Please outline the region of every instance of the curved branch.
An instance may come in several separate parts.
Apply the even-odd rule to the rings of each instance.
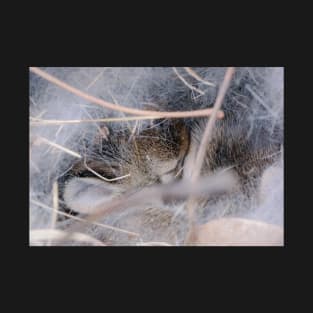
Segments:
[[[208,116],[212,114],[213,109],[211,108],[199,110],[189,111],[167,112],[157,111],[143,110],[130,108],[117,104],[113,104],[88,94],[62,81],[40,69],[36,67],[29,67],[30,71],[58,86],[70,92],[87,100],[91,102],[99,105],[105,108],[130,114],[144,116],[148,116],[152,115],[161,118],[178,118],[193,117]],[[217,114],[217,118],[223,118],[224,114],[221,110]]]

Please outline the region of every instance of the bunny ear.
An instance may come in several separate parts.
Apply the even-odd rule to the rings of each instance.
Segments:
[[[73,178],[66,184],[64,192],[64,200],[66,204],[70,209],[79,213],[89,214],[94,212],[94,210],[99,204],[107,202],[111,200],[122,191],[121,186],[114,184],[107,183],[103,181],[96,178],[89,178]]]

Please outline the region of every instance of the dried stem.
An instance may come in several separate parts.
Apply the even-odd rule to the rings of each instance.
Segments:
[[[207,147],[210,140],[212,136],[212,130],[214,126],[217,117],[217,113],[220,109],[232,77],[234,73],[235,69],[234,67],[229,67],[226,72],[225,76],[220,88],[215,102],[213,108],[213,110],[206,126],[199,148],[194,165],[193,173],[191,178],[193,182],[199,177],[204,159]]]
[[[95,221],[91,222],[85,219],[75,216],[69,214],[58,210],[56,213],[58,214],[69,218],[75,220],[82,222],[89,223],[103,228],[108,229],[119,232],[127,234],[131,236],[137,237],[141,236],[137,233],[131,232],[126,230],[108,225],[96,222]],[[32,200],[29,201],[33,203],[36,205],[49,210],[52,211],[56,210],[38,201],[30,199]]]
[[[217,86],[213,83],[207,81],[203,79],[193,70],[189,67],[184,67],[184,68],[188,73],[189,74],[197,80],[203,83],[204,84],[205,84],[212,87],[216,87]]]
[[[43,137],[38,137],[36,138],[40,144],[41,141],[53,147],[63,151],[69,154],[78,158],[83,158],[79,154],[69,149],[64,147],[49,140]]]
[[[86,123],[107,122],[125,122],[129,121],[146,120],[152,120],[160,118],[157,116],[127,116],[129,117],[108,118],[98,119],[78,120],[45,120],[33,118],[31,116],[31,120],[30,125],[33,126],[46,126],[51,125],[74,124]]]
[[[86,162],[86,159],[84,159],[84,165],[88,171],[92,172],[95,175],[102,180],[106,181],[107,182],[111,182],[120,180],[130,176],[130,174],[122,175],[124,176],[117,177],[110,179],[104,177],[89,167]]]
[[[191,85],[180,75],[175,67],[173,67],[173,70],[178,77],[186,86],[192,90],[193,90],[201,94],[202,95],[206,94],[201,90],[195,87],[194,87]]]
[[[50,227],[52,230],[56,228],[55,227],[57,220],[57,215],[59,204],[58,199],[58,184],[56,180],[53,184],[52,196],[53,200],[53,206],[54,210],[52,210],[51,219],[51,227]],[[49,244],[50,246],[52,243],[50,239]]]
[[[105,108],[135,115],[146,116],[156,116],[159,118],[179,118],[192,117],[209,116],[212,112],[212,108],[190,111],[166,112],[158,111],[142,110],[130,108],[117,104],[113,104],[103,100],[90,95],[72,86],[43,71],[38,68],[34,67],[30,67],[30,71],[38,75],[60,87],[74,94],[91,102],[99,105]],[[221,110],[217,115],[218,118],[223,118],[224,114]]]
[[[214,126],[216,119],[216,115],[218,111],[221,107],[232,77],[235,71],[235,67],[229,67],[226,72],[215,102],[213,107],[213,111],[208,121],[200,143],[197,155],[195,160],[191,178],[191,182],[194,183],[197,181],[200,175],[206,152],[207,147],[211,139],[212,135],[212,130]],[[194,221],[194,211],[196,203],[195,199],[192,195],[188,200],[186,205],[188,213],[189,219],[190,229],[189,233],[186,238],[187,243],[193,240],[194,228],[195,228]]]
[[[85,89],[87,92],[88,88],[89,90],[91,86],[95,84],[97,80],[101,77],[106,69],[105,67],[104,69],[102,69],[98,75],[91,81]]]
[[[58,183],[56,180],[53,184],[53,193],[52,191],[53,197],[53,206],[54,210],[52,212],[52,217],[51,228],[54,229],[56,224],[57,218],[57,213],[59,210],[59,206],[58,189]]]

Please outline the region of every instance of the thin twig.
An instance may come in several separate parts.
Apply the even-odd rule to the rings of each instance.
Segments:
[[[56,224],[57,218],[57,213],[59,210],[59,206],[58,189],[58,183],[56,180],[53,184],[53,206],[54,210],[52,212],[52,217],[51,228],[54,229]]]
[[[108,229],[119,232],[125,233],[131,236],[137,237],[141,236],[137,233],[131,232],[126,230],[108,225],[96,222],[95,221],[91,222],[85,219],[75,216],[69,214],[59,210],[56,212],[60,215],[62,215],[71,219],[86,223],[90,223],[90,224],[98,226],[103,228]],[[38,201],[31,199],[30,198],[30,202],[34,203],[34,204],[46,209],[54,211],[54,209]]]
[[[49,140],[43,137],[37,137],[38,142],[43,142],[51,146],[61,150],[65,152],[78,158],[83,158],[79,154],[69,149],[64,147]]]
[[[184,167],[181,167],[177,172],[174,177],[175,178],[177,178],[182,171],[183,171]]]
[[[107,122],[124,122],[128,121],[147,120],[151,120],[159,118],[158,116],[130,116],[128,117],[108,118],[98,119],[78,120],[44,120],[33,118],[31,117],[32,122],[31,120],[30,125],[33,126],[51,125],[72,124],[86,123]]]
[[[55,138],[57,138],[59,134],[64,127],[64,125],[61,125],[58,129],[55,135]]]
[[[37,173],[40,173],[40,171],[36,164],[31,160],[31,156],[30,158],[30,163],[31,167],[33,167]]]
[[[30,95],[29,97],[32,103],[36,106],[37,106],[36,102],[34,100]]]
[[[56,222],[57,220],[58,204],[58,184],[56,180],[53,184],[52,196],[53,200],[53,206],[54,210],[52,210],[51,219],[51,227],[50,225],[51,230],[55,229]],[[52,245],[52,241],[50,237],[50,241],[49,239],[48,244],[50,246]]]
[[[193,182],[199,177],[204,159],[207,147],[210,140],[212,136],[212,130],[216,121],[217,113],[220,109],[230,83],[232,77],[234,73],[235,69],[234,67],[229,67],[226,72],[225,76],[218,93],[216,100],[214,104],[212,113],[209,119],[202,137],[199,148],[194,165],[193,173],[191,178]]]
[[[193,70],[189,67],[184,67],[185,70],[193,77],[197,80],[203,83],[204,84],[205,84],[212,87],[216,87],[217,86],[213,83],[207,81],[203,79]]]
[[[212,108],[190,111],[166,112],[135,109],[116,104],[113,104],[103,100],[90,95],[72,86],[43,71],[38,68],[34,67],[29,67],[30,71],[38,75],[60,87],[76,95],[89,101],[111,110],[123,112],[135,115],[146,116],[156,116],[160,118],[177,118],[192,117],[209,116],[212,112]],[[217,115],[218,118],[223,118],[224,114],[221,110]]]
[[[96,77],[92,80],[85,89],[87,92],[89,88],[90,89],[91,86],[94,85],[97,80],[101,77],[103,73],[106,69],[105,67],[104,70],[103,68],[97,76],[96,74]]]
[[[173,70],[178,77],[186,86],[192,90],[193,90],[201,94],[202,95],[206,94],[201,90],[195,87],[194,87],[191,85],[180,75],[175,67],[173,67]]]
[[[126,116],[122,117],[123,121],[125,121],[129,130],[131,130],[131,127],[130,123],[127,122],[133,119],[126,119],[129,117],[124,117]],[[108,92],[111,97],[112,98],[115,105],[118,105],[118,103],[112,92],[111,93],[110,89],[108,89]],[[137,118],[136,121],[137,123]]]
[[[90,114],[87,109],[81,106],[84,112],[88,115],[91,120],[92,120],[92,116]],[[102,132],[101,128],[95,121],[94,124],[97,128],[99,132],[99,133],[101,137]],[[102,148],[102,141],[103,140],[99,139],[100,144],[98,145],[101,147],[100,150],[101,152]],[[105,138],[106,140],[108,139],[106,138]]]
[[[42,111],[35,117],[32,119],[39,119],[48,111],[44,110]]]
[[[235,71],[235,67],[229,67],[226,72],[215,102],[213,107],[213,111],[208,121],[201,140],[192,171],[191,182],[194,183],[197,181],[200,175],[202,166],[204,161],[207,148],[212,136],[212,130],[214,126],[216,119],[216,114],[221,107],[232,77]],[[188,212],[189,220],[189,232],[185,240],[187,243],[193,240],[194,230],[195,227],[194,222],[194,213],[196,202],[194,197],[191,195],[187,201],[186,207]]]
[[[120,180],[130,176],[130,174],[122,175],[124,176],[117,177],[110,179],[104,177],[89,167],[86,162],[86,160],[84,157],[84,165],[88,171],[92,172],[95,175],[101,179],[107,182],[111,182]]]
[[[275,117],[276,115],[272,109],[273,108],[270,108],[260,96],[250,87],[247,83],[246,88],[255,98],[262,106],[263,104],[263,107]]]
[[[133,139],[133,138],[135,135],[135,133],[138,127],[138,120],[136,120],[135,124],[131,131],[131,133],[129,137],[128,142],[129,144]]]

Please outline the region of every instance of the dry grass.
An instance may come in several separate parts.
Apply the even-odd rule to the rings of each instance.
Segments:
[[[76,152],[73,151],[67,148],[53,142],[43,137],[37,136],[35,140],[35,144],[45,143],[53,147],[69,154],[77,158],[82,158],[82,156]]]
[[[199,177],[204,160],[207,148],[212,136],[212,130],[214,126],[216,120],[217,114],[221,107],[228,88],[235,71],[235,67],[229,67],[226,72],[225,76],[218,93],[216,100],[214,104],[212,113],[208,121],[200,143],[196,158],[192,165],[194,165],[192,171],[191,182],[195,183]],[[193,237],[195,225],[194,220],[194,211],[197,204],[196,198],[190,197],[187,202],[186,207],[188,212],[190,227],[190,232],[186,239],[186,243],[190,243],[194,240]]]
[[[60,87],[78,96],[91,102],[99,105],[105,108],[110,110],[122,112],[135,115],[146,116],[156,116],[159,118],[180,118],[193,117],[208,116],[212,114],[212,109],[207,109],[190,111],[166,112],[158,111],[142,110],[130,108],[117,104],[113,104],[103,100],[90,95],[72,86],[43,71],[38,68],[34,67],[30,67],[30,71],[38,75]],[[218,118],[223,118],[224,115],[222,111],[219,111],[217,115]]]
[[[117,177],[110,179],[104,177],[89,167],[86,162],[86,159],[84,159],[84,165],[88,171],[89,171],[102,180],[106,182],[112,182],[116,181],[121,180],[130,176],[130,174],[122,175],[124,176]]]
[[[200,174],[206,151],[208,145],[212,136],[212,130],[214,126],[219,111],[221,107],[228,88],[230,84],[233,75],[235,71],[235,67],[229,67],[226,72],[225,76],[220,88],[209,119],[201,140],[199,148],[194,165],[192,177],[193,182],[197,180]]]
[[[123,233],[128,235],[132,237],[139,237],[141,236],[137,233],[128,231],[127,230],[115,227],[94,221],[91,222],[86,219],[75,216],[64,212],[59,210],[58,209],[55,213],[66,217],[83,223],[87,223],[95,225],[100,227],[106,229],[114,231]],[[38,206],[53,212],[55,209],[48,206],[38,201],[31,199],[30,202]]]
[[[202,95],[203,95],[205,94],[206,93],[201,90],[189,84],[179,73],[175,67],[173,67],[173,70],[178,77],[188,88],[197,92]]]
[[[153,120],[158,118],[158,116],[127,116],[129,117],[108,118],[99,119],[79,120],[46,120],[34,118],[31,118],[30,126],[47,126],[51,125],[53,126],[55,125],[72,124],[91,123],[104,122],[108,123],[113,122],[125,122],[130,121],[149,120]]]
[[[187,72],[190,75],[197,80],[201,82],[206,85],[210,86],[211,87],[216,87],[216,85],[214,83],[207,81],[203,79],[193,70],[189,67],[184,67],[184,68]]]

